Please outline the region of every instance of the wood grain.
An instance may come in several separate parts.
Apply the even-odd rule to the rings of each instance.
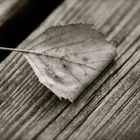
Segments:
[[[61,101],[49,91],[49,90],[39,83],[32,70],[22,55],[14,52],[0,64],[0,136],[2,140],[6,139],[15,140],[33,140],[31,139],[45,140],[58,139],[56,140],[71,139],[71,140],[78,139],[82,140],[89,139],[108,139],[106,140],[138,139],[140,134],[140,129],[139,125],[140,117],[139,107],[140,95],[139,89],[140,79],[139,81],[140,73],[140,16],[138,16],[140,12],[140,0],[83,0],[79,1],[77,0],[67,0],[59,7],[42,23],[38,29],[34,32],[18,47],[21,48],[27,48],[29,43],[41,34],[48,28],[53,25],[84,22],[93,24],[97,29],[102,31],[107,35],[107,39],[116,43],[117,51],[117,56],[114,62],[107,67],[102,73],[86,90],[76,101],[75,103],[71,104],[65,100]]]

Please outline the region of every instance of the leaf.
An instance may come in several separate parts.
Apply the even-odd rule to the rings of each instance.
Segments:
[[[60,98],[62,97],[69,100],[73,102],[79,95],[99,74],[108,64],[114,57],[116,53],[115,52],[115,48],[111,44],[106,41],[104,35],[91,27],[91,25],[81,24],[72,24],[74,25],[69,25],[54,27],[52,27],[47,30],[37,38],[32,41],[29,45],[29,50],[39,54],[27,53],[23,54],[28,61],[35,73],[39,79],[39,81],[47,87],[53,92]]]

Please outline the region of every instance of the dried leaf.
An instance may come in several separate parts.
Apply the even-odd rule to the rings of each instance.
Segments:
[[[24,54],[25,58],[26,58],[33,69],[35,73],[39,79],[39,81],[55,93],[58,97],[68,99],[72,102],[76,99],[81,92],[91,83],[108,64],[112,60],[115,55],[115,48],[109,43],[105,39],[104,35],[91,27],[91,25],[81,24],[72,24],[74,25],[69,25],[54,27],[52,27],[47,30],[37,38],[30,43],[28,47],[29,47],[29,51],[32,51],[39,54],[28,53]]]

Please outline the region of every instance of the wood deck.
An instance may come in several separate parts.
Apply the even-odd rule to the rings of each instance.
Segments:
[[[33,40],[51,26],[73,23],[87,23],[94,24],[95,27],[106,34],[108,40],[113,41],[117,44],[117,55],[114,62],[107,67],[101,74],[83,93],[74,103],[70,103],[69,101],[65,100],[60,101],[53,93],[41,84],[39,82],[30,66],[25,59],[22,54],[12,52],[0,65],[0,140],[50,140],[54,139],[59,140],[63,140],[67,139],[72,140],[140,140],[140,1],[138,0],[65,0],[29,37],[18,46],[20,48],[26,48],[29,42]]]

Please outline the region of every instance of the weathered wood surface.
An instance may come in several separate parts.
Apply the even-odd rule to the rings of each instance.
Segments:
[[[76,139],[80,140],[91,139],[111,140],[117,139],[122,140],[126,139],[135,140],[139,139],[140,135],[140,107],[139,103],[140,99],[140,48],[139,50],[140,42],[140,0],[66,0],[62,5],[53,12],[47,20],[20,45],[19,48],[23,48],[28,47],[28,43],[38,36],[49,27],[53,25],[84,22],[87,23],[93,23],[96,28],[104,32],[107,36],[108,41],[114,40],[117,45],[117,56],[114,63],[110,64],[104,71],[84,92],[76,101],[72,104],[65,100],[61,101],[39,82],[31,68],[22,55],[14,52],[0,64],[0,136],[1,140],[7,139],[8,140],[30,140],[34,139],[41,140],[48,140],[55,139],[59,140],[68,139],[72,140]]]

